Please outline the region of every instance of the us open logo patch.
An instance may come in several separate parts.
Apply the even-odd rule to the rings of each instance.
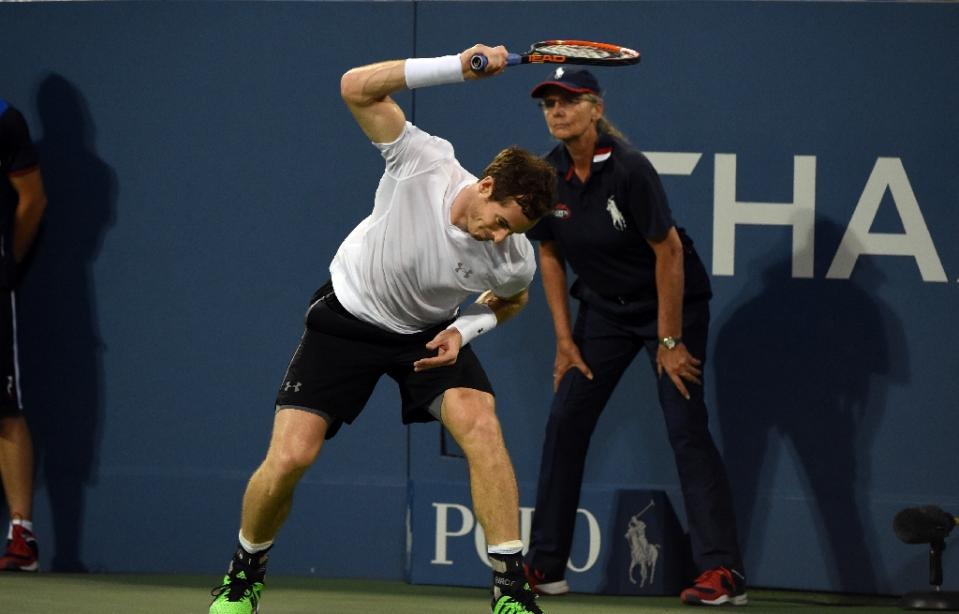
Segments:
[[[566,204],[562,203],[558,203],[554,208],[551,215],[555,218],[562,220],[566,220],[570,218],[572,214],[570,208]]]

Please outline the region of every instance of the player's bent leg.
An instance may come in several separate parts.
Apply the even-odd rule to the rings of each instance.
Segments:
[[[491,610],[492,614],[542,614],[535,596],[526,581],[522,561],[522,543],[519,538],[519,523],[518,490],[513,469],[495,411],[493,395],[473,389],[457,388],[445,391],[441,413],[444,425],[463,450],[468,462],[471,491],[475,513],[486,535],[493,574]]]
[[[468,462],[471,493],[476,515],[486,535],[488,542],[494,544],[519,539],[518,502],[518,490],[512,464],[505,446],[499,422],[495,414],[495,403],[492,395],[474,389],[456,388],[445,391],[442,408],[442,420],[445,427],[463,450]]]
[[[214,598],[209,610],[210,614],[257,614],[264,584],[268,554],[272,542],[290,511],[295,485],[315,460],[322,446],[328,426],[327,419],[315,413],[295,408],[280,407],[275,415],[273,432],[266,458],[251,478],[244,495],[240,536],[241,540],[220,586],[214,588],[211,594]]]
[[[243,501],[241,532],[248,541],[259,543],[270,541],[275,537],[291,508],[294,489],[300,478],[316,459],[321,449],[328,426],[326,419],[315,413],[295,408],[280,408],[275,415],[273,432],[266,458],[250,479]]]

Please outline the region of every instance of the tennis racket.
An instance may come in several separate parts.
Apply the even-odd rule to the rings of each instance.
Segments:
[[[580,40],[547,40],[533,44],[525,54],[508,53],[507,65],[554,63],[611,66],[631,65],[640,62],[640,52],[614,44]],[[488,64],[488,58],[482,54],[474,54],[470,60],[470,67],[475,72],[482,72]]]

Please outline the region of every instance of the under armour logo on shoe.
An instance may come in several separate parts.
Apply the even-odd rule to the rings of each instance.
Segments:
[[[295,382],[287,381],[284,385],[284,391],[289,392],[291,389],[295,392],[299,392],[302,386],[302,382]]]

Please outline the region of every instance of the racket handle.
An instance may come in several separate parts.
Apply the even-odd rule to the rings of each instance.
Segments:
[[[470,59],[470,67],[475,72],[483,72],[488,64],[488,58],[483,54],[474,54]],[[517,65],[522,63],[522,57],[520,54],[512,53],[508,53],[507,58],[507,66]]]

